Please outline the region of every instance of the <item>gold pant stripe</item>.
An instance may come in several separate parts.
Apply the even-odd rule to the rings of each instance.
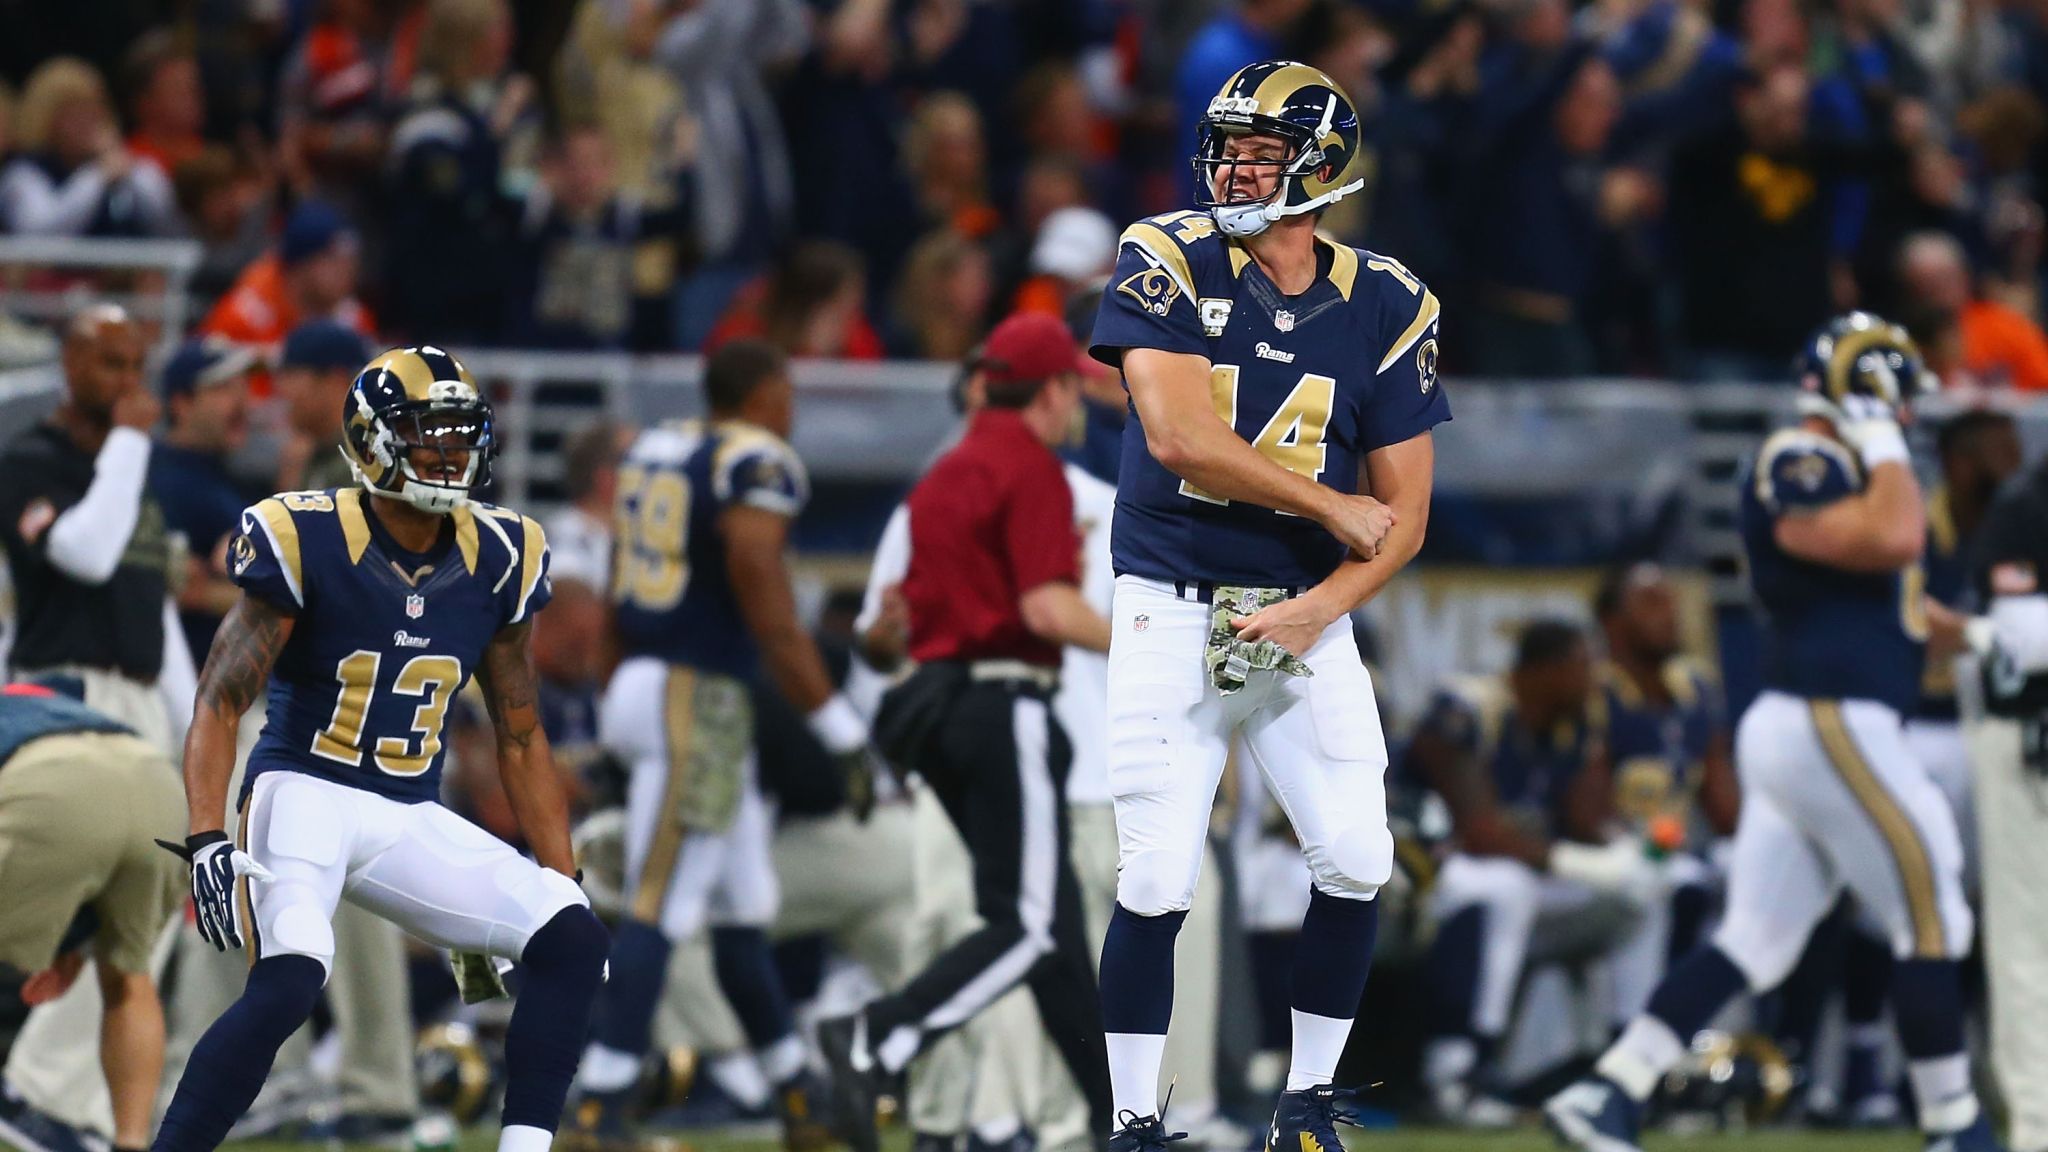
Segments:
[[[253,910],[253,902],[251,898],[250,879],[245,875],[236,878],[236,902],[243,929],[245,955],[248,966],[253,967],[261,957],[259,930]],[[248,851],[250,812],[255,802],[253,796],[244,807],[239,820],[236,844],[243,851]]]
[[[1936,886],[1929,856],[1915,825],[1885,787],[1858,748],[1846,724],[1839,700],[1812,700],[1810,706],[1815,727],[1829,760],[1887,843],[1902,883],[1914,935],[1914,955],[1921,958],[1945,958],[1947,951]]]
[[[669,760],[663,798],[658,811],[652,840],[634,897],[632,912],[635,920],[658,925],[685,831],[678,815],[685,775],[675,761],[690,745],[697,674],[690,668],[671,666],[667,674],[663,719]]]

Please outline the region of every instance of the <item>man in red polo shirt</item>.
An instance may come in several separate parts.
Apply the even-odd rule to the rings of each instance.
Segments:
[[[1072,750],[1050,707],[1064,645],[1107,651],[1109,626],[1079,592],[1079,549],[1069,485],[1052,446],[1068,438],[1080,410],[1080,351],[1063,323],[1051,316],[1027,313],[1002,322],[984,345],[985,405],[971,420],[960,442],[936,462],[907,498],[912,553],[902,587],[910,618],[909,653],[919,670],[885,697],[875,725],[876,742],[897,765],[920,773],[941,801],[971,853],[980,929],[955,943],[895,994],[870,1002],[859,1015],[821,1023],[819,1037],[832,1072],[835,1115],[855,1152],[875,1152],[874,1101],[882,1078],[901,1070],[930,1042],[971,1018],[1021,981],[1031,987],[1042,1021],[1102,1125],[1109,1120],[1108,1075],[1101,1042],[1098,999],[1077,884],[1069,862],[1064,786]]]

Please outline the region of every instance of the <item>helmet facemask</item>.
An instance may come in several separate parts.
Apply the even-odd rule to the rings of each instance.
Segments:
[[[1364,182],[1361,178],[1310,197],[1301,182],[1320,173],[1325,180],[1338,178],[1331,156],[1317,142],[1319,136],[1294,123],[1230,106],[1240,98],[1218,96],[1199,125],[1197,153],[1192,161],[1196,177],[1195,206],[1207,209],[1220,230],[1233,237],[1256,236],[1282,217],[1315,211],[1361,188]],[[1227,157],[1231,139],[1254,135],[1274,137],[1286,144],[1283,158]],[[1274,169],[1278,176],[1269,194],[1253,198],[1230,199],[1239,169]],[[1334,117],[1340,109],[1333,95],[1328,105],[1325,120]]]
[[[410,402],[384,412],[363,412],[367,432],[357,450],[366,460],[349,453],[358,480],[370,492],[399,500],[428,513],[447,514],[466,504],[474,487],[488,481],[495,440],[492,409],[461,381],[436,381],[430,388],[429,400]]]

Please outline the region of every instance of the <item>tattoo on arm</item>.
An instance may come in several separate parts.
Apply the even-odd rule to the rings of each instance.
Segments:
[[[239,598],[224,620],[209,649],[198,687],[198,699],[202,707],[240,717],[263,690],[274,664],[291,633],[294,618],[263,600],[245,595]]]
[[[478,673],[499,743],[528,748],[539,730],[536,678],[530,645],[532,627],[530,618],[500,631],[487,648],[483,666]]]

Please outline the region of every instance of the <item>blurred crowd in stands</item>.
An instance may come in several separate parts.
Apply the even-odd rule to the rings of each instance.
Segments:
[[[763,336],[801,357],[957,359],[1001,316],[1022,308],[1060,313],[1108,273],[1121,227],[1136,216],[1188,207],[1195,121],[1225,77],[1251,60],[1285,55],[1323,68],[1348,90],[1364,116],[1366,190],[1326,214],[1328,234],[1402,259],[1444,300],[1446,371],[1539,378],[1610,374],[1777,380],[1787,351],[1824,317],[1854,304],[1902,318],[1948,384],[2048,389],[2048,342],[2040,328],[2044,187],[2048,187],[2048,3],[2037,0],[1103,0],[0,0],[0,234],[193,237],[206,248],[197,284],[204,330],[270,349],[302,319],[326,316],[382,338],[537,348],[699,350],[740,335]]]

